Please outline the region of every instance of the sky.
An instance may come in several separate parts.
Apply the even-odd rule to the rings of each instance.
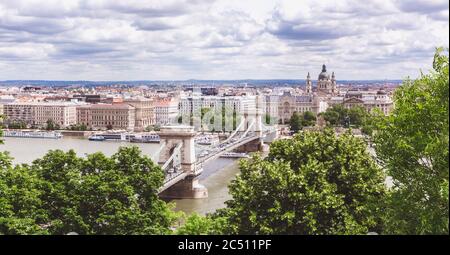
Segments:
[[[90,80],[94,81],[131,80],[170,80],[203,79],[227,80],[238,79],[305,79],[308,71],[315,80],[321,70],[322,64],[326,64],[329,72],[335,71],[337,80],[395,79],[416,78],[421,71],[428,72],[431,67],[435,48],[439,46],[449,47],[449,0],[314,0],[102,0],[0,0],[0,80]]]

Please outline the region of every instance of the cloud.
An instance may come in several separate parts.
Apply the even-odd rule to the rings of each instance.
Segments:
[[[168,22],[166,22],[158,20],[152,20],[154,19],[150,20],[138,20],[132,23],[132,27],[133,26],[140,30],[153,31],[166,30],[173,29],[177,26],[172,25]]]
[[[22,31],[34,34],[39,34],[50,35],[59,33],[70,30],[73,26],[71,23],[66,21],[54,22],[54,20],[48,19],[43,19],[31,17],[15,16],[8,16],[4,15],[6,16],[0,17],[0,29],[10,30],[17,31]]]
[[[368,0],[363,2],[355,0],[330,1],[252,0],[243,1],[237,0],[164,0],[73,0],[69,1],[49,0],[1,0],[0,5],[0,76],[4,79],[97,79],[106,80],[149,79],[181,79],[304,78],[309,70],[312,76],[325,63],[334,71],[339,79],[399,78],[416,73],[420,69],[428,70],[435,46],[449,46],[448,1],[426,0]]]
[[[449,2],[446,0],[396,0],[395,2],[398,7],[401,11],[408,12],[427,13],[431,13],[438,12],[444,10],[449,9]]]

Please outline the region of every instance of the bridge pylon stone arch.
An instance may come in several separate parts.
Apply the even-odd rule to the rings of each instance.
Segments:
[[[178,155],[179,166],[174,167],[179,168],[185,178],[182,179],[169,187],[166,187],[159,195],[164,198],[204,198],[208,196],[207,188],[199,183],[198,178],[199,174],[202,172],[202,168],[198,166],[195,151],[195,140],[194,140],[196,133],[193,126],[163,126],[159,132],[160,142],[164,147],[160,151],[158,163],[162,166],[171,158],[174,151],[178,151],[181,155]],[[181,149],[175,150],[173,149],[178,147]],[[168,181],[165,185],[168,185]]]

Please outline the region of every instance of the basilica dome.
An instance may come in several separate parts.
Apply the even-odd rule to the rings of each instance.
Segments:
[[[318,79],[321,80],[327,80],[331,77],[330,76],[327,72],[326,67],[326,65],[323,65],[322,67],[322,71],[319,75]]]

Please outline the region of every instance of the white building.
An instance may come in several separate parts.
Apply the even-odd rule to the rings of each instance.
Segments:
[[[177,122],[177,118],[179,114],[178,108],[179,102],[180,101],[176,98],[172,97],[168,97],[166,98],[162,98],[156,99],[155,106],[154,104],[155,120],[155,124],[161,125],[165,125],[172,124]]]
[[[75,124],[77,119],[76,112],[76,104],[65,102],[22,102],[24,103],[15,102],[13,103],[4,104],[3,109],[6,123],[17,122],[23,122],[29,125],[40,127],[44,127],[49,119],[51,120],[56,124],[63,128]]]
[[[180,98],[179,109],[180,114],[185,115],[192,116],[195,112],[200,113],[202,108],[215,109],[213,110],[221,111],[223,107],[227,110],[242,114],[252,112],[256,109],[256,96],[187,96]]]

